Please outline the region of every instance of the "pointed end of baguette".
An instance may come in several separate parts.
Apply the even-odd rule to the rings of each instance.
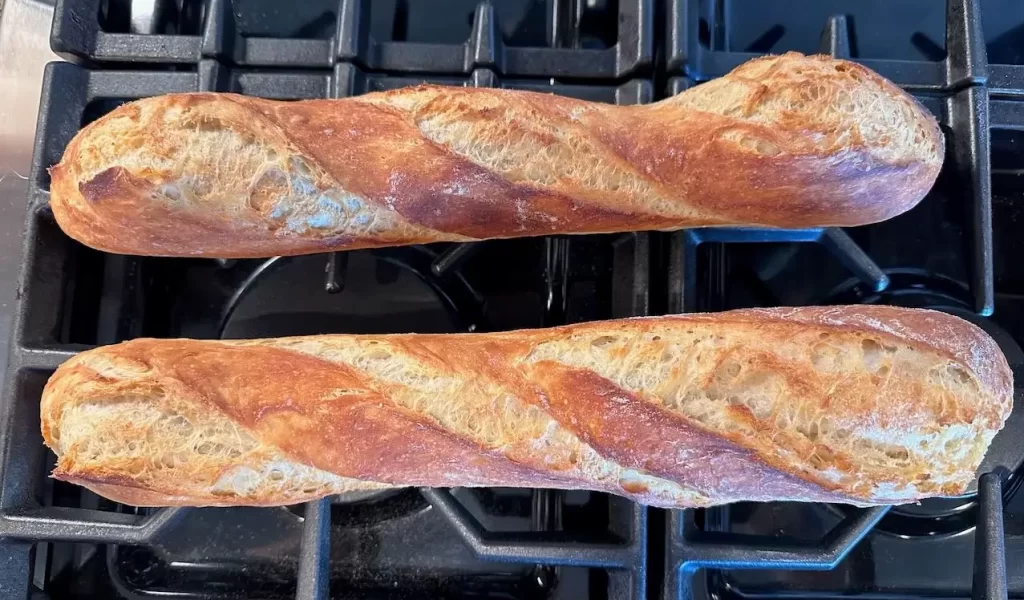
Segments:
[[[52,477],[85,486],[112,500],[138,506],[225,506],[238,505],[267,506],[300,503],[329,495],[358,490],[386,489],[389,485],[342,477],[292,460],[278,449],[257,439],[240,424],[228,418],[216,406],[193,397],[184,389],[169,390],[145,376],[149,369],[143,361],[105,353],[101,348],[77,355],[59,368],[45,386],[41,404],[41,426],[44,442],[58,457]],[[111,385],[112,380],[138,378],[131,387]]]

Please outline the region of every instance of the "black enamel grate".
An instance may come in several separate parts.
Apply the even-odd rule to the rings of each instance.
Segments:
[[[243,73],[219,63],[203,62],[195,72],[119,71],[90,70],[73,64],[52,64],[47,67],[31,190],[34,209],[29,220],[27,265],[12,357],[10,384],[6,392],[7,451],[4,455],[4,481],[0,533],[2,537],[36,541],[158,546],[188,516],[189,508],[140,513],[53,506],[44,477],[48,458],[38,434],[38,397],[46,377],[61,362],[87,346],[65,342],[76,337],[65,332],[69,316],[54,299],[81,296],[76,287],[96,284],[80,281],[79,273],[92,261],[109,283],[102,292],[93,327],[108,332],[94,337],[102,344],[145,333],[144,303],[137,298],[148,259],[102,255],[82,248],[59,233],[47,206],[48,176],[44,167],[55,162],[80,124],[127,100],[157,94],[198,90],[236,90],[266,97],[285,98],[338,97],[423,82],[424,77],[369,74],[350,64],[340,64],[327,73]],[[551,568],[562,566],[607,570],[607,590],[613,597],[641,597],[646,586],[647,509],[616,499],[608,510],[613,534],[611,541],[583,540],[540,523],[536,532],[505,534],[488,531],[446,490],[423,490],[422,494],[437,513],[443,516],[477,557],[490,561],[535,563]],[[606,317],[647,313],[648,234],[628,234],[575,240],[555,237],[542,242],[541,311],[538,324],[564,323],[573,310],[568,285],[571,246],[606,245],[610,258]],[[429,77],[428,81],[458,85],[491,85],[558,92],[598,101],[633,103],[650,101],[651,83],[637,79],[613,86],[561,85],[528,80],[501,81],[492,71],[477,70],[469,76]],[[324,549],[328,546],[330,513],[328,501],[307,505],[298,560],[299,598],[322,598],[329,578]],[[439,279],[456,276],[460,266],[498,241],[419,251],[421,264],[412,266],[420,272]],[[344,252],[326,256],[325,293],[344,288],[347,259]],[[219,271],[246,271],[243,261],[200,261]],[[559,499],[550,492],[537,491],[539,510]],[[174,261],[162,260],[160,269],[174,268]],[[216,331],[197,331],[201,337]]]
[[[420,27],[434,5],[414,0],[312,0],[285,11],[258,0],[62,1],[57,2],[51,41],[54,50],[75,64],[50,64],[45,73],[30,188],[24,263],[0,418],[3,438],[0,532],[11,558],[0,570],[0,589],[25,598],[31,587],[52,590],[51,573],[82,558],[64,547],[107,549],[107,569],[118,574],[121,561],[169,546],[169,539],[198,512],[192,509],[135,510],[63,488],[45,478],[53,459],[40,443],[38,398],[48,376],[62,362],[85,348],[141,335],[221,335],[237,299],[180,292],[200,280],[229,295],[284,262],[168,260],[104,255],[71,242],[57,227],[47,207],[49,180],[46,171],[83,124],[132,99],[172,92],[226,91],[277,99],[338,98],[424,82],[534,90],[617,104],[648,103],[713,78],[757,55],[785,50],[822,51],[860,61],[915,94],[938,119],[947,138],[946,166],[934,193],[921,206],[890,224],[862,228],[783,231],[732,228],[429,246],[403,255],[378,254],[377,284],[390,285],[404,268],[447,299],[455,328],[481,330],[560,324],[579,320],[728,308],[735,276],[729,268],[739,246],[769,254],[780,244],[817,247],[830,265],[878,293],[891,283],[886,240],[911,223],[938,223],[929,209],[957,215],[962,224],[949,234],[966,260],[943,275],[967,282],[967,305],[983,316],[999,307],[994,261],[1007,240],[993,239],[992,176],[1017,176],[1009,169],[993,173],[989,129],[1024,133],[1024,68],[1005,47],[986,39],[981,20],[993,18],[992,9],[974,0],[953,0],[900,43],[905,55],[881,57],[871,18],[848,16],[850,2],[831,0],[789,11],[814,24],[775,23],[771,6],[786,14],[786,0],[537,0],[518,3],[443,2],[450,28]],[[750,569],[828,570],[844,560],[886,515],[886,508],[851,511],[818,538],[797,540],[729,531],[730,508],[664,513],[617,499],[594,499],[601,532],[563,530],[564,496],[541,490],[529,494],[526,531],[493,530],[451,490],[422,490],[406,501],[437,516],[473,559],[483,564],[525,565],[512,589],[474,580],[476,595],[574,597],[572,589],[607,598],[682,598],[729,595],[718,574]],[[306,504],[294,536],[294,558],[259,593],[315,600],[359,591],[332,586],[332,528],[340,518],[330,500]],[[1001,477],[986,474],[979,484],[974,595],[979,598],[1007,597]],[[357,257],[344,252],[324,255],[316,286],[331,295],[351,290]],[[118,591],[202,598],[229,597],[224,579],[207,579],[207,591],[158,589],[149,578],[120,578]],[[818,295],[782,295],[759,280],[748,304],[811,303]],[[481,274],[499,273],[532,289],[527,301],[518,290],[479,291]],[[463,594],[470,580],[450,577],[429,591],[434,597]],[[498,307],[525,304],[532,316],[508,322],[491,316]],[[195,311],[202,328],[177,322]],[[587,586],[566,588],[581,572]],[[1011,532],[1009,542],[1019,549],[1022,536]],[[988,65],[986,51],[1001,63]]]
[[[330,68],[341,62],[352,62],[368,69],[470,74],[476,68],[488,68],[502,75],[586,78],[621,78],[651,67],[653,55],[653,3],[649,0],[621,0],[612,8],[607,1],[592,3],[601,12],[612,10],[617,31],[611,40],[600,30],[588,35],[587,21],[591,3],[558,1],[537,4],[547,17],[543,36],[528,46],[515,46],[515,35],[505,36],[500,15],[505,7],[500,4],[483,3],[473,6],[466,38],[455,43],[434,43],[403,39],[408,36],[395,29],[407,29],[407,19],[416,19],[407,2],[392,3],[397,25],[387,32],[387,39],[377,39],[372,27],[373,11],[391,3],[366,0],[342,0],[320,6],[318,20],[329,26],[330,35],[312,38],[313,31],[299,29],[287,38],[254,35],[243,30],[242,15],[232,12],[240,2],[213,0],[197,7],[193,19],[181,18],[168,33],[151,32],[153,19],[146,20],[141,33],[133,32],[131,14],[121,18],[123,31],[106,31],[97,17],[103,7],[101,0],[61,2],[57,9],[52,38],[53,50],[71,59],[115,62],[196,63],[205,57],[244,67]],[[449,5],[453,24],[467,18]],[[130,6],[121,10],[130,13]]]

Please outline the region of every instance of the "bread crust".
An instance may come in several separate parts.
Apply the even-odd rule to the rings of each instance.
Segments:
[[[59,456],[53,476],[80,484],[113,499],[135,505],[271,505],[298,502],[343,491],[408,486],[507,486],[597,490],[618,494],[655,506],[690,507],[746,500],[830,501],[864,505],[912,502],[924,497],[961,494],[973,479],[987,447],[1012,410],[1012,374],[996,343],[973,324],[943,313],[886,307],[855,306],[736,311],[716,314],[641,318],[491,334],[354,336],[332,335],[245,341],[137,340],[84,352],[61,366],[48,382],[41,402],[43,440]]]
[[[78,132],[51,173],[51,207],[59,225],[73,238],[100,250],[141,255],[242,257],[293,254],[427,242],[734,225],[792,228],[859,225],[888,219],[915,206],[931,187],[943,163],[944,139],[933,117],[902,90],[857,63],[791,53],[747,62],[726,76],[649,106],[614,106],[531,92],[422,86],[343,99],[279,102],[226,94],[177,94],[144,99],[124,105]]]

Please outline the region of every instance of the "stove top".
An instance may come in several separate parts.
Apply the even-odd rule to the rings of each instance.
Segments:
[[[1024,277],[1011,258],[1022,253],[1024,161],[1024,5],[1010,0],[907,0],[896,5],[879,0],[515,0],[310,0],[283,5],[269,0],[61,0],[55,6],[50,46],[68,61],[45,68],[29,191],[22,280],[18,283],[9,366],[0,407],[4,449],[0,461],[0,549],[31,548],[27,568],[0,568],[0,589],[11,598],[585,598],[834,597],[907,598],[1024,596],[1024,409],[1015,412],[986,459],[978,489],[961,498],[866,510],[826,504],[744,503],[705,510],[661,511],[598,493],[508,489],[407,490],[340,496],[293,508],[139,509],[111,503],[83,489],[46,478],[55,458],[41,445],[37,406],[43,384],[58,364],[82,349],[137,337],[237,338],[327,333],[496,331],[629,316],[781,305],[878,303],[945,310],[981,325],[999,342],[1018,379],[1024,382]],[[824,52],[861,61],[917,96],[939,120],[947,140],[946,164],[932,194],[914,210],[885,223],[860,228],[775,231],[742,228],[489,241],[252,260],[166,259],[109,255],[81,246],[60,232],[47,208],[48,172],[78,129],[128,100],[169,92],[228,91],[278,99],[343,97],[424,82],[534,90],[617,104],[649,103],[711,79],[756,55],[786,51]]]

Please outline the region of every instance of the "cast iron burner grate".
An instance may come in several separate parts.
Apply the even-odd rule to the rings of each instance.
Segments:
[[[6,454],[27,459],[20,486],[7,460],[7,500],[17,485],[18,506],[39,506],[6,520],[32,539],[116,544],[106,559],[116,588],[135,594],[181,593],[188,597],[228,597],[251,588],[269,597],[292,597],[288,582],[299,581],[298,598],[324,598],[330,581],[356,595],[374,596],[397,581],[406,591],[432,597],[482,593],[531,597],[562,589],[565,581],[577,580],[575,589],[592,589],[594,594],[639,598],[646,586],[647,510],[627,501],[598,494],[569,495],[545,490],[529,491],[516,516],[500,518],[466,507],[479,495],[435,489],[361,498],[336,498],[306,505],[302,519],[285,508],[264,512],[169,509],[157,511],[127,511],[60,483],[42,483],[50,458],[40,450],[37,429],[39,387],[53,367],[84,344],[108,343],[139,336],[240,337],[346,331],[425,330],[426,323],[438,331],[506,329],[646,313],[649,235],[629,234],[411,247],[305,257],[228,261],[111,256],[85,249],[61,236],[45,206],[46,172],[39,168],[33,177],[39,207],[30,221],[31,268],[27,271],[24,319],[20,323],[22,358],[48,356],[49,366],[33,363],[14,379],[20,425],[11,437],[13,447],[36,447],[30,454]],[[328,73],[261,73],[251,80],[219,64],[201,73],[87,70],[71,64],[53,64],[46,75],[37,165],[52,164],[80,125],[137,96],[238,84],[250,93],[278,97],[343,94],[410,84],[424,78],[369,74],[345,63]],[[637,80],[610,86],[564,85],[534,81],[501,81],[492,73],[478,71],[472,78],[448,77],[426,78],[453,84],[487,84],[550,90],[609,102],[647,101],[651,84]],[[374,555],[379,564],[350,565],[329,556],[355,534],[366,547],[390,534],[395,547],[426,563]],[[214,560],[201,560],[181,542],[212,530],[211,545],[198,548]],[[221,548],[255,548],[256,557],[248,563]],[[38,548],[37,564],[58,561],[57,548]],[[65,310],[33,301],[46,296],[62,298]],[[425,534],[415,548],[410,530]],[[33,497],[43,485],[41,506]],[[352,575],[340,577],[333,564]],[[509,518],[519,524],[505,531]]]
[[[1015,470],[981,477],[977,498],[953,502],[951,515],[914,515],[915,508],[857,510],[781,503],[665,513],[599,494],[517,490],[408,490],[365,497],[332,498],[289,509],[132,510],[44,476],[53,462],[38,434],[38,399],[46,379],[56,366],[83,348],[141,336],[241,337],[336,331],[501,330],[643,314],[826,302],[834,289],[857,302],[905,303],[907,289],[927,292],[923,304],[951,307],[960,314],[992,314],[1011,339],[1024,339],[1024,280],[1002,258],[1019,254],[1017,134],[1024,129],[1024,63],[1014,32],[1024,24],[1024,10],[1009,0],[909,1],[898,7],[872,0],[824,0],[812,6],[787,0],[528,0],[494,3],[459,0],[312,0],[287,7],[263,0],[60,0],[55,11],[52,48],[77,64],[51,64],[46,71],[30,188],[25,257],[4,396],[0,534],[10,555],[0,587],[24,598],[32,587],[55,599],[79,592],[95,596],[326,598],[329,593],[379,597],[701,597],[966,596],[973,590],[968,557],[974,555],[973,595],[991,599],[1024,593],[1024,574],[1015,563],[1007,573],[1003,552],[1024,552],[1024,499]],[[890,222],[862,228],[785,231],[726,229],[504,241],[340,253],[300,258],[227,261],[125,257],[94,252],[67,239],[49,215],[47,170],[81,126],[133,98],[182,91],[227,91],[280,99],[340,97],[425,82],[529,89],[622,104],[649,102],[718,76],[759,53],[815,49],[862,62],[909,90],[937,116],[947,139],[946,169],[923,205]],[[905,525],[939,521],[948,531],[912,536]],[[998,132],[998,169],[991,166],[989,126]],[[424,562],[403,562],[388,549],[398,546]],[[917,287],[907,284],[907,274],[929,274]],[[807,578],[805,570],[833,570]]]
[[[52,40],[53,50],[73,60],[173,63],[196,63],[205,58],[246,67],[327,68],[349,61],[367,69],[467,74],[478,68],[488,68],[502,75],[614,79],[626,77],[649,68],[653,57],[653,3],[649,0],[601,0],[583,3],[552,0],[493,4],[452,0],[433,3],[414,0],[316,0],[285,10],[270,0],[178,0],[154,0],[145,3],[120,0],[60,1],[56,9]],[[422,26],[424,22],[436,22],[437,11],[446,11],[448,21],[442,29]],[[469,23],[462,37],[457,30]]]

